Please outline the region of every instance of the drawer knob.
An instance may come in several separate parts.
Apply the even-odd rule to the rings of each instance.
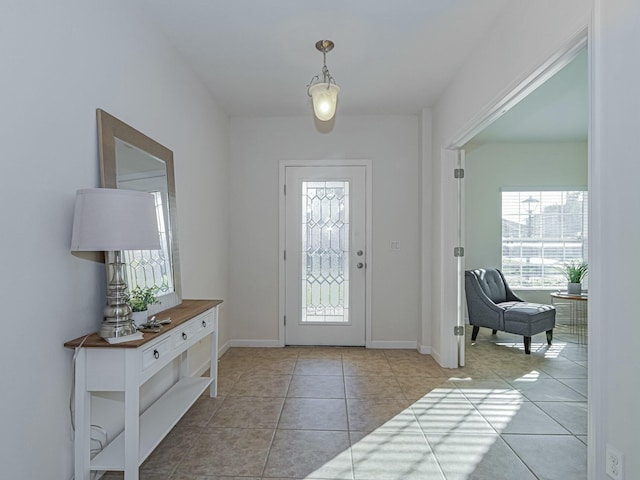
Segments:
[[[158,351],[159,350],[154,350],[153,353],[155,359],[158,359],[160,355]]]
[[[182,332],[182,336],[183,340],[186,340],[187,338],[187,334],[184,332]]]
[[[205,328],[206,328],[207,324],[205,320],[203,320],[202,323],[202,327]]]

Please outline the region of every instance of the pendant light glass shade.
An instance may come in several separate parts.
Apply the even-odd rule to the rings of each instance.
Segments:
[[[334,48],[334,43],[330,40],[320,40],[315,45],[316,49],[323,53],[323,66],[321,74],[313,77],[307,87],[307,93],[312,99],[314,114],[319,121],[329,121],[334,117],[337,105],[337,97],[340,90],[330,73],[326,65],[326,54]]]
[[[314,113],[317,118],[322,121],[327,121],[332,119],[336,112],[337,98],[340,89],[337,85],[330,83],[317,83],[309,87],[309,93],[312,98]]]

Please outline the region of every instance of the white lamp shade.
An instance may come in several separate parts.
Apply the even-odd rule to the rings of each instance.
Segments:
[[[78,190],[76,194],[71,250],[76,251],[160,250],[160,244],[154,195],[148,193],[121,189],[94,188]]]
[[[312,98],[314,113],[317,118],[322,121],[329,121],[334,115],[336,110],[338,93],[340,92],[340,88],[336,85],[331,83],[317,83],[309,87],[309,93]]]

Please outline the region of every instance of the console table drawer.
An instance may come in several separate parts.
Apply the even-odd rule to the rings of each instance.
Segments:
[[[155,365],[165,363],[169,356],[168,355],[172,348],[171,343],[171,338],[166,338],[143,350],[142,355],[142,367],[143,371]]]
[[[214,324],[213,314],[209,313],[203,315],[195,320],[195,328],[198,332],[206,330],[208,328],[212,328]]]
[[[178,348],[189,341],[193,340],[194,334],[194,329],[195,325],[190,321],[189,324],[179,329],[172,335],[173,343],[173,348]]]

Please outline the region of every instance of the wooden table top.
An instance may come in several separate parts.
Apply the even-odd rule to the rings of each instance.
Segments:
[[[212,308],[222,303],[222,300],[182,300],[181,304],[156,314],[157,319],[160,320],[170,317],[171,323],[163,326],[160,332],[155,333],[151,332],[143,332],[144,338],[139,340],[135,340],[116,344],[110,344],[106,340],[99,336],[97,332],[82,336],[72,340],[65,342],[64,346],[68,348],[75,348],[80,346],[90,348],[136,348],[171,330],[179,325]]]
[[[576,300],[588,301],[588,293],[583,293],[579,295],[575,294],[570,294],[566,292],[562,292],[558,291],[550,294],[553,298]]]

